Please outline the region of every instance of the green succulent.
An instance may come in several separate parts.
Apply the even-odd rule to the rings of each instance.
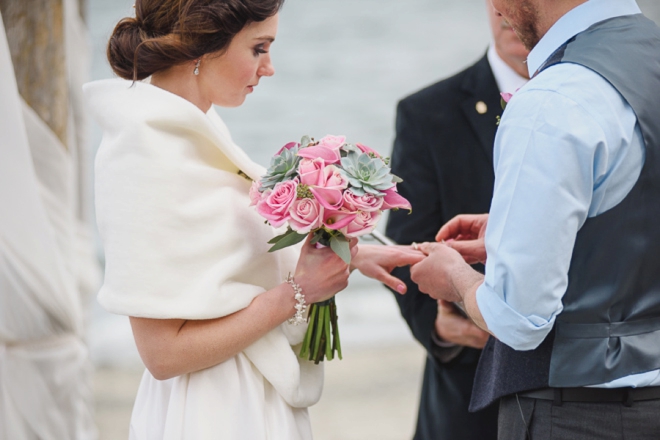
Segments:
[[[349,151],[346,157],[341,158],[341,166],[340,173],[350,184],[349,190],[358,197],[368,193],[379,196],[385,195],[382,191],[392,188],[395,184],[389,168],[380,158],[372,158],[368,154]]]
[[[289,149],[284,149],[281,154],[272,158],[270,165],[266,173],[260,180],[261,184],[260,191],[262,192],[268,189],[274,188],[277,183],[293,179],[297,173],[298,165],[301,159],[297,154],[300,148],[295,146]]]

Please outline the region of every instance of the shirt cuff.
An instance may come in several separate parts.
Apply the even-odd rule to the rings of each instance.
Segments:
[[[448,363],[457,357],[462,351],[464,347],[460,345],[449,342],[443,340],[433,331],[431,335],[432,346],[431,347],[431,353],[436,360],[441,363]]]
[[[476,296],[477,305],[490,332],[500,341],[515,350],[523,351],[535,349],[541,344],[553,327],[556,314],[548,320],[535,315],[524,316],[516,311],[493,290],[484,283],[477,289]]]

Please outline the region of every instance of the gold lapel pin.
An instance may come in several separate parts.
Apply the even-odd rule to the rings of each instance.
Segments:
[[[477,102],[475,107],[477,112],[480,114],[486,114],[488,109],[486,104],[482,101],[478,101],[480,102]]]

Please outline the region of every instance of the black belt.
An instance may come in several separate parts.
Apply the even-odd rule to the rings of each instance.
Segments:
[[[628,388],[590,388],[586,387],[566,388],[546,388],[518,393],[518,396],[546,400],[552,400],[557,404],[564,402],[620,402],[627,406],[631,406],[636,401],[655,400],[660,398],[660,386],[655,387]]]

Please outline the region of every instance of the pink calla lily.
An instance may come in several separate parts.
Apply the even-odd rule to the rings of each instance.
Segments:
[[[290,142],[286,144],[275,154],[275,156],[279,156],[284,150],[290,150],[291,148],[298,147],[300,144],[297,142]]]
[[[393,209],[405,209],[410,210],[412,209],[409,201],[399,194],[397,194],[395,187],[384,191],[385,195],[383,201],[382,210]]]
[[[325,210],[323,223],[328,229],[337,230],[341,229],[345,227],[353,221],[357,216],[357,214],[345,211],[329,210]]]
[[[367,146],[360,143],[355,143],[356,147],[362,151],[362,152],[367,154],[371,153],[372,154],[376,157],[381,158],[381,156],[378,152]]]
[[[303,158],[314,159],[321,158],[327,164],[331,164],[338,163],[341,158],[339,150],[333,150],[319,145],[301,149],[297,155]]]
[[[338,210],[342,206],[343,202],[343,194],[341,190],[337,189],[318,187],[311,187],[310,190],[316,200],[325,208],[331,210]]]

